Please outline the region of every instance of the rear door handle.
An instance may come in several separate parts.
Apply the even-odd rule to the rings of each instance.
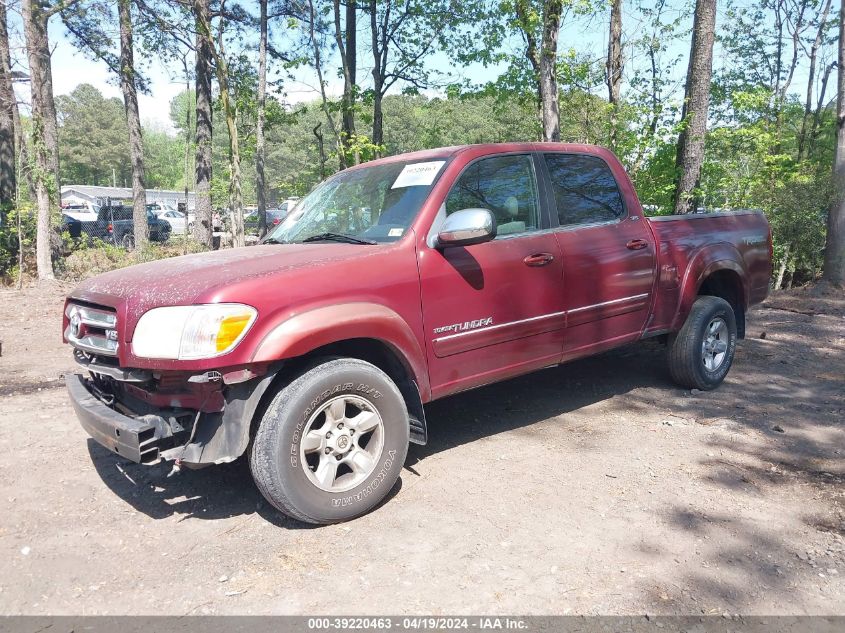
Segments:
[[[523,261],[527,266],[534,267],[539,267],[547,265],[554,261],[554,256],[550,253],[537,253],[525,257]]]
[[[646,248],[648,245],[648,241],[641,239],[634,239],[627,242],[626,247],[631,250],[640,250]]]

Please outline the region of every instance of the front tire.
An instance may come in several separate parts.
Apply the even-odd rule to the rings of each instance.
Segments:
[[[409,417],[405,403],[398,388],[386,374],[372,364],[357,359],[337,358],[322,361],[308,368],[278,392],[266,409],[255,436],[250,454],[250,465],[256,485],[267,500],[280,511],[300,521],[321,524],[345,521],[365,514],[383,500],[398,479],[407,454],[409,437]]]
[[[736,349],[737,333],[735,314],[730,304],[722,298],[711,296],[700,296],[696,300],[684,325],[678,333],[670,338],[668,356],[670,373],[673,380],[681,386],[703,390],[712,390],[722,383],[731,367]]]

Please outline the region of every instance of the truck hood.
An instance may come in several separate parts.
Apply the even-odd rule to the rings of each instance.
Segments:
[[[133,322],[149,309],[162,306],[185,305],[200,302],[214,302],[215,291],[224,288],[231,289],[240,282],[280,276],[293,270],[308,267],[324,270],[326,265],[374,255],[384,247],[365,245],[316,243],[312,244],[264,245],[200,253],[154,261],[109,272],[84,281],[70,293],[69,298],[112,307],[121,312]]]

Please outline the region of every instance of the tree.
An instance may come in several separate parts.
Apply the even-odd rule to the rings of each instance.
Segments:
[[[17,106],[13,88],[6,13],[6,0],[0,0],[0,220],[5,219],[5,212],[14,203],[16,191],[16,154],[15,113]]]
[[[266,98],[268,27],[267,0],[259,0],[260,11],[259,22],[259,58],[256,135],[256,154],[255,159],[256,175],[257,210],[259,226],[259,235],[263,236],[266,232],[266,191],[265,168],[266,153],[265,132],[266,116],[265,118]]]
[[[693,31],[682,116],[683,127],[678,139],[676,165],[678,172],[674,202],[674,213],[679,214],[694,212],[696,207],[694,191],[698,183],[704,158],[705,138],[709,108],[716,15],[716,0],[697,0],[693,26]]]
[[[818,26],[816,34],[808,54],[809,64],[805,105],[799,138],[798,156],[799,160],[806,155],[805,152],[809,152],[812,138],[816,130],[811,126],[816,78],[816,71],[819,54],[828,25],[828,16],[831,5],[831,0],[824,0],[823,6],[818,16],[817,22]],[[822,81],[822,85],[825,91],[821,91],[820,97],[822,102],[826,89],[828,75],[832,68],[832,64],[827,67]]]
[[[202,244],[209,248],[213,246],[211,189],[212,175],[212,62],[210,20],[210,0],[193,0],[193,10],[195,33],[195,88],[196,110],[195,114],[196,128],[195,140],[196,146],[195,171],[195,214],[194,237]]]
[[[606,78],[608,89],[611,121],[610,122],[610,146],[615,149],[617,144],[618,112],[620,104],[623,64],[622,41],[622,0],[611,0],[610,27],[607,60],[607,74]]]
[[[356,134],[355,123],[355,116],[357,57],[357,0],[346,0],[344,27],[341,26],[341,5],[340,0],[333,0],[333,7],[336,43],[341,60],[341,65],[344,81],[343,97],[341,102],[342,120],[342,128],[341,143],[344,149],[339,155],[342,167],[347,166],[347,159],[351,158],[354,165],[360,162],[360,157],[353,147]]]
[[[146,213],[145,172],[142,134],[137,95],[133,45],[133,30],[131,10],[131,0],[118,0],[120,40],[120,83],[124,98],[125,114],[128,130],[129,148],[132,166],[133,212],[133,232],[136,245],[142,247],[149,242],[149,230]]]
[[[435,50],[441,30],[446,27],[445,18],[447,7],[441,2],[412,0],[402,3],[395,3],[389,0],[384,2],[369,0],[367,8],[370,20],[373,86],[372,91],[372,130],[371,143],[378,155],[384,142],[384,120],[382,103],[388,91],[399,82],[414,91],[428,87],[429,73],[424,64],[425,58]]]
[[[541,13],[530,0],[516,0],[514,4],[516,15],[516,22],[526,42],[525,54],[533,69],[537,85],[544,141],[560,141],[560,129],[559,96],[557,78],[557,49],[562,17],[562,0],[543,0]]]
[[[55,5],[35,0],[22,0],[22,14],[30,74],[32,121],[33,181],[36,195],[37,213],[36,244],[36,266],[39,280],[54,278],[51,256],[51,209],[58,207],[59,176],[58,127],[54,100],[48,29],[48,20],[74,0],[67,0]]]
[[[73,184],[112,185],[113,181],[121,186],[126,185],[131,177],[131,164],[127,140],[128,136],[123,103],[117,98],[106,99],[98,89],[88,84],[80,84],[68,95],[61,95],[55,99],[58,113],[61,167],[61,180]]]
[[[323,113],[334,138],[341,170],[346,167],[346,152],[342,139],[342,135],[336,122],[332,105],[329,101],[326,90],[326,83],[323,70],[323,53],[325,46],[322,36],[323,26],[320,21],[319,14],[314,0],[308,0],[308,9],[306,16],[308,23],[307,31],[308,35],[308,44],[311,49],[311,60],[318,82],[320,97],[320,107]],[[323,135],[320,131],[321,125],[317,125],[312,129],[319,148],[322,165],[325,166],[326,160]]]
[[[244,19],[243,13],[238,12],[226,14],[224,3],[222,1],[218,12],[218,25],[216,39],[212,36],[211,14],[207,13],[198,14],[198,35],[204,40],[203,45],[208,47],[210,58],[213,63],[220,94],[220,99],[227,129],[229,142],[229,208],[231,220],[231,228],[234,246],[240,247],[245,245],[243,210],[243,201],[240,140],[237,127],[238,111],[237,102],[234,98],[231,84],[230,65],[226,55],[225,44],[225,25],[236,24]]]
[[[824,279],[838,285],[845,285],[845,3],[840,4],[838,52],[838,78],[836,132],[836,148],[834,162],[834,179],[835,197],[828,214],[824,269]]]

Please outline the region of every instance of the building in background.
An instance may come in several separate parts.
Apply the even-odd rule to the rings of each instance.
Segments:
[[[61,206],[71,205],[90,204],[94,206],[105,206],[109,200],[113,203],[125,201],[131,204],[132,188],[77,185],[66,185],[61,187]],[[146,189],[146,204],[157,203],[177,209],[181,209],[185,202],[185,192],[156,189]],[[195,192],[188,192],[188,209],[192,211],[195,207]]]

